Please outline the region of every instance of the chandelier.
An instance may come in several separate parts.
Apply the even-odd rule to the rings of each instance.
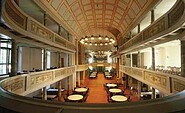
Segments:
[[[98,35],[100,36],[95,36],[91,35],[93,36],[86,36],[81,38],[80,41],[81,44],[87,45],[92,46],[90,45],[98,46],[111,45],[115,43],[115,41],[112,37],[104,36]]]

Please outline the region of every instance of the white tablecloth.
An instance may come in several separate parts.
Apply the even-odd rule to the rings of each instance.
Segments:
[[[87,90],[87,88],[76,88],[75,91],[78,92],[86,92]]]
[[[68,99],[73,101],[77,101],[83,99],[83,96],[78,94],[76,94],[68,96]]]
[[[110,98],[114,101],[120,102],[128,100],[126,99],[128,98],[122,95],[115,95]]]
[[[116,84],[108,84],[105,86],[110,87],[116,87],[118,85]]]
[[[109,89],[109,92],[114,93],[121,93],[122,91],[123,90],[116,88],[112,88],[114,89]]]

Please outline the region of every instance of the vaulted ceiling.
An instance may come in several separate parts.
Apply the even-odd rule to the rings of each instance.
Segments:
[[[47,26],[51,29],[56,32],[58,31],[58,25],[62,26],[68,31],[79,41],[82,37],[89,36],[98,36],[100,35],[104,37],[107,36],[112,38],[116,41],[114,44],[110,44],[102,46],[86,46],[87,50],[98,51],[115,51],[117,43],[119,40],[119,38],[123,38],[123,35],[133,28],[139,23],[146,13],[150,11],[160,0],[19,0],[19,6],[27,13],[38,21],[43,23],[44,18],[43,13],[46,12],[48,18],[47,22]],[[53,19],[55,23],[53,23]],[[102,42],[97,42],[100,43]]]
[[[79,38],[83,37],[87,35],[89,36],[92,35],[113,36],[111,37],[117,38],[118,35],[123,33],[124,34],[133,24],[133,23],[137,21],[140,16],[148,10],[148,11],[160,0],[34,0],[35,4],[36,3],[50,15],[54,15],[55,16],[55,20],[62,24],[63,25]]]

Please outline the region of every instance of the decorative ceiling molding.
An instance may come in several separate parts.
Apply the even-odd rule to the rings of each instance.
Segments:
[[[155,5],[156,1],[160,1],[158,0],[47,0],[49,1],[41,0],[34,0],[41,8],[50,11],[50,15],[52,12],[56,17],[60,18],[60,20],[61,24],[66,26],[71,31],[76,35],[76,37],[80,38],[86,35],[97,35],[93,33],[95,33],[98,31],[100,35],[108,34],[107,32],[111,33],[114,37],[115,38],[121,33],[125,33],[128,29],[141,15],[144,11],[148,10],[148,11]]]

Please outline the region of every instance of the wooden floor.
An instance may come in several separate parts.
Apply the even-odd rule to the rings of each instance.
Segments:
[[[98,74],[97,78],[93,79],[89,79],[88,77],[86,78],[85,83],[84,85],[89,88],[89,92],[88,97],[86,103],[108,103],[107,100],[107,93],[104,88],[103,84],[108,83],[115,83],[116,81],[116,79],[115,78],[111,79],[106,79],[103,74],[104,73],[98,73]]]
[[[116,78],[108,79],[105,78],[103,73],[98,73],[98,74],[97,78],[91,79],[87,76],[88,77],[86,77],[83,85],[81,85],[81,87],[85,87],[89,88],[88,98],[87,99],[85,103],[110,103],[107,100],[107,93],[103,85],[106,83],[116,83]],[[138,99],[137,95],[132,93],[129,89],[124,89],[125,86],[120,86],[122,87],[118,87],[123,90],[124,90],[124,94],[128,96],[130,96],[130,100],[134,101],[138,101]],[[64,101],[62,98],[60,101]]]

